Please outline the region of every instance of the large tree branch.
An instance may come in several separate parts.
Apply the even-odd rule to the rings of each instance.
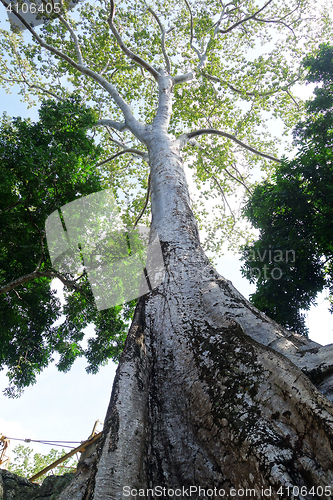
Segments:
[[[111,4],[110,15],[108,19],[108,23],[112,32],[116,39],[120,48],[126,56],[145,69],[157,80],[159,75],[158,71],[154,68],[146,61],[132,52],[125,44],[120,35],[113,21],[115,9],[114,2],[115,1],[111,0]]]
[[[261,152],[250,146],[249,146],[238,139],[233,135],[225,132],[214,129],[201,129],[188,133],[183,134],[176,139],[178,143],[180,148],[184,147],[189,140],[199,136],[207,134],[211,135],[215,135],[227,138],[235,142],[244,148],[261,157],[280,163],[280,160],[270,155]]]
[[[184,83],[193,79],[195,75],[195,73],[196,72],[192,71],[191,72],[173,77],[174,84],[177,84]]]
[[[132,133],[142,141],[145,140],[146,133],[145,128],[134,116],[130,108],[130,107],[120,95],[115,86],[100,75],[84,65],[76,62],[69,56],[55,47],[45,42],[22,16],[13,9],[14,14],[27,29],[41,46],[53,54],[65,61],[82,74],[90,77],[102,86],[109,94],[122,112],[125,118],[126,125],[132,132]],[[2,4],[8,9],[9,3],[5,0],[1,0]]]
[[[162,129],[167,132],[169,125],[172,112],[172,89],[174,82],[173,78],[168,74],[164,74],[159,77],[158,84],[159,90],[158,107],[152,124],[153,128],[156,125]]]

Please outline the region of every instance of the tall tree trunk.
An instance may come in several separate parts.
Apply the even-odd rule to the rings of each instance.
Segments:
[[[175,143],[168,137],[166,121],[156,122],[148,143],[150,158],[152,194],[152,234],[158,234],[164,256],[165,276],[161,285],[139,300],[114,383],[101,441],[96,452],[85,460],[81,472],[61,496],[60,500],[93,500],[122,499],[129,496],[129,488],[148,498],[155,498],[150,490],[157,487],[177,490],[175,494],[183,498],[239,498],[235,491],[248,489],[247,497],[279,499],[286,498],[333,498],[333,405],[311,382],[309,376],[329,394],[331,385],[324,375],[333,371],[331,347],[323,348],[303,337],[288,332],[252,306],[232,285],[212,268],[200,245],[196,222],[192,212],[182,162]],[[169,105],[160,99],[160,118]],[[288,493],[298,493],[293,487],[303,487],[300,497]]]
[[[302,498],[322,498],[320,487],[327,486],[325,498],[333,498],[333,407],[296,365],[309,356],[325,358],[317,344],[286,331],[252,306],[233,288],[232,284],[216,273],[201,249],[196,223],[190,205],[185,176],[179,153],[167,137],[160,134],[150,143],[150,156],[152,187],[152,231],[159,234],[165,265],[165,278],[161,285],[139,301],[115,380],[101,441],[97,452],[86,460],[82,471],[60,498],[65,499],[105,500],[125,498],[130,488],[139,490],[157,487],[180,489],[182,498],[186,498],[190,486],[216,490],[216,498],[235,498],[234,490],[254,488],[256,498],[266,498],[271,486],[271,499],[288,498],[288,487],[303,487]],[[211,498],[210,491],[200,495],[192,488],[192,498]],[[320,364],[312,362],[311,371],[320,379]]]

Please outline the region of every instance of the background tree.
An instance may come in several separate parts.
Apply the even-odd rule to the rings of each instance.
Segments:
[[[151,204],[151,239],[158,235],[163,253],[165,274],[162,284],[139,300],[117,372],[102,437],[95,452],[87,458],[80,474],[60,496],[61,500],[123,498],[124,485],[143,490],[160,486],[167,488],[217,488],[216,497],[232,497],[231,488],[254,488],[257,498],[265,498],[262,488],[271,487],[273,500],[289,494],[285,487],[297,486],[308,500],[325,486],[327,497],[332,497],[333,429],[332,405],[322,393],[331,396],[332,347],[322,347],[277,325],[243,298],[228,281],[217,274],[202,250],[182,162],[192,162],[194,175],[208,196],[206,181],[216,185],[224,220],[218,215],[208,231],[209,239],[221,228],[222,236],[234,232],[234,214],[222,211],[235,182],[244,187],[249,170],[240,168],[243,162],[250,167],[263,159],[275,162],[273,143],[261,125],[265,109],[284,119],[287,127],[294,123],[302,109],[291,93],[294,82],[302,77],[298,66],[305,52],[313,54],[319,40],[327,41],[330,34],[329,9],[313,12],[314,5],[307,1],[267,3],[198,1],[192,4],[186,0],[184,4],[169,2],[142,3],[125,1],[115,9],[114,2],[80,6],[80,20],[71,20],[63,4],[56,21],[36,32],[20,14],[16,15],[33,37],[33,44],[26,44],[21,36],[2,32],[2,67],[6,80],[19,81],[33,93],[51,92],[61,98],[69,91],[61,86],[65,74],[100,115],[95,125],[106,127],[105,158],[121,158],[112,171],[111,187],[127,189],[132,180],[140,189],[148,179],[147,164],[128,166],[124,155],[136,154],[149,164]],[[130,193],[124,219],[134,222],[142,191]],[[261,43],[270,53],[258,55],[251,50]],[[11,55],[15,64],[7,60],[5,51]]]
[[[23,388],[36,381],[36,377],[53,359],[54,353],[60,355],[57,365],[59,370],[68,371],[76,357],[85,355],[89,363],[87,370],[93,373],[110,358],[117,360],[121,351],[128,327],[126,323],[134,306],[118,307],[103,311],[96,310],[90,287],[85,272],[80,276],[57,272],[52,266],[46,246],[45,221],[48,215],[65,204],[77,198],[103,189],[107,173],[97,166],[101,150],[87,134],[87,130],[95,121],[94,113],[80,104],[80,97],[74,96],[56,103],[50,100],[43,102],[40,111],[40,120],[35,123],[17,118],[11,120],[5,115],[2,120],[0,134],[1,165],[0,170],[0,308],[2,320],[0,342],[0,368],[7,367],[10,384],[6,391],[9,396],[18,396]],[[65,287],[66,299],[63,311],[51,284],[53,278],[59,278]],[[92,321],[96,326],[96,336],[88,339],[88,347],[84,348],[79,344],[84,335],[83,330]],[[58,326],[53,325],[63,312],[65,316],[64,322]]]
[[[29,478],[36,474],[63,456],[67,453],[64,449],[58,450],[52,448],[48,454],[34,453],[32,448],[22,445],[18,445],[13,450],[13,457],[8,468],[9,471],[19,476]],[[69,458],[53,469],[39,478],[36,482],[41,483],[49,475],[60,475],[71,472],[75,472],[77,465],[77,460],[74,456]]]
[[[245,215],[260,232],[258,239],[245,247],[243,255],[244,264],[242,273],[251,281],[257,283],[257,290],[251,297],[251,302],[281,324],[298,332],[306,334],[307,330],[301,310],[308,310],[324,287],[330,288],[330,296],[332,301],[333,258],[333,238],[331,227],[333,216],[333,177],[332,154],[333,124],[333,48],[322,44],[317,56],[306,58],[303,64],[308,70],[307,81],[321,84],[314,91],[315,97],[306,103],[306,117],[294,128],[294,143],[299,149],[296,157],[291,161],[285,160],[275,169],[271,178],[257,185],[246,206]],[[291,248],[296,255],[292,260]],[[272,271],[276,267],[281,270]]]

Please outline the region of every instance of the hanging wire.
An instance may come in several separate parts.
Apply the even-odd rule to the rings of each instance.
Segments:
[[[23,439],[7,437],[6,439],[20,441],[28,443],[33,442],[43,444],[68,448],[75,448],[75,446],[70,446],[67,444],[79,444],[82,442],[80,441],[57,441],[39,440],[27,439],[29,438]],[[68,443],[66,444],[63,443]]]

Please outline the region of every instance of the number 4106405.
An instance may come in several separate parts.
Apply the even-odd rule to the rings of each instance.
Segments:
[[[17,4],[19,3],[13,4],[10,3],[6,9],[7,12],[28,13],[45,13],[49,14],[54,13],[60,13],[60,3],[49,3],[38,5],[34,3],[22,2],[24,3]]]

